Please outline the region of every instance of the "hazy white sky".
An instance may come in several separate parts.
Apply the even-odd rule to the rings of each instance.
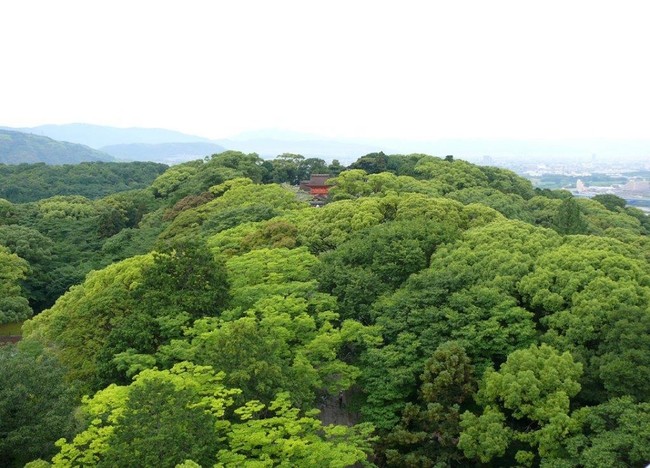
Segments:
[[[280,128],[335,136],[425,138],[468,137],[560,138],[565,137],[615,137],[650,138],[650,64],[648,49],[650,45],[650,2],[554,0],[478,1],[274,1],[9,0],[0,8],[0,125],[15,126],[78,122],[120,126],[162,127],[216,138],[255,128]]]

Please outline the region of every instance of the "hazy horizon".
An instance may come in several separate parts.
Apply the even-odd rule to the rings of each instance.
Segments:
[[[165,128],[217,140],[270,127],[338,139],[432,140],[485,138],[525,140],[590,139],[650,139],[645,113],[650,106],[650,69],[643,59],[650,32],[645,23],[649,7],[643,2],[594,3],[549,1],[539,4],[515,1],[422,2],[408,1],[397,4],[365,1],[353,2],[246,1],[242,2],[95,2],[27,0],[7,3],[0,18],[0,41],[11,46],[3,50],[7,71],[0,76],[0,87],[4,90],[0,123],[14,128],[82,121],[107,126]]]
[[[320,157],[327,160],[337,159],[350,163],[365,154],[382,151],[388,154],[424,153],[442,157],[451,154],[460,159],[466,159],[473,162],[558,162],[592,162],[613,164],[621,162],[640,162],[647,166],[650,153],[650,139],[609,139],[605,138],[579,139],[448,138],[427,140],[378,138],[332,138],[322,135],[270,128],[247,131],[221,139],[210,139],[204,136],[185,134],[172,129],[144,127],[111,127],[86,123],[52,124],[34,127],[13,128],[60,140],[83,144],[100,150],[113,145],[215,143],[227,148],[258,153],[267,159],[286,152],[302,154],[307,157]],[[0,128],[12,128],[1,124]]]

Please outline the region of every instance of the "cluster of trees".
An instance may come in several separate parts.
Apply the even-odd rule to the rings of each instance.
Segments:
[[[423,155],[366,155],[336,177],[328,205],[313,209],[291,187],[277,184],[308,178],[299,168],[328,172],[324,164],[288,154],[266,163],[253,154],[228,152],[170,168],[144,189],[91,201],[82,197],[56,197],[24,205],[2,204],[0,271],[5,277],[7,304],[35,305],[38,291],[47,309],[25,323],[21,345],[0,347],[0,362],[13,369],[0,385],[0,457],[12,466],[147,466],[454,466],[644,466],[650,459],[650,246],[648,217],[611,196],[578,201],[565,191],[535,190],[529,182],[508,171]],[[70,289],[53,303],[58,294],[44,286],[68,272]],[[347,425],[325,425],[343,413]],[[36,389],[36,371],[50,384]],[[27,387],[28,400],[14,389]]]
[[[0,198],[5,199],[13,203],[21,203],[32,202],[59,195],[77,195],[92,199],[98,199],[114,193],[145,188],[151,184],[153,180],[165,171],[168,167],[163,164],[148,162],[122,163],[111,162],[83,162],[79,164],[49,165],[44,163],[32,164],[14,164],[10,165],[0,164]]]
[[[326,173],[332,175],[337,175],[345,169],[338,160],[333,160],[332,164],[327,164],[323,159],[317,158],[306,158],[301,155],[289,153],[285,153],[272,160],[264,161],[263,165],[267,172],[262,180],[266,183],[287,183],[293,185],[298,185],[301,181],[309,179],[311,174],[319,174]]]

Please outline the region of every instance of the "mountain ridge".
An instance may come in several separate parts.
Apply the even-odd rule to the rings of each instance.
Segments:
[[[53,165],[68,164],[74,164],[82,162],[99,161],[110,162],[116,160],[110,155],[81,144],[64,141],[60,141],[47,137],[23,132],[0,129],[0,163],[7,164],[36,163],[44,163]]]
[[[22,129],[3,127],[13,131],[31,132],[100,149],[108,146],[134,144],[186,144],[206,143],[218,145],[226,149],[257,153],[267,160],[283,153],[297,153],[307,157],[334,159],[349,163],[364,154],[381,151],[387,154],[400,154],[423,153],[443,156],[451,154],[458,158],[478,162],[489,156],[497,160],[523,161],[533,159],[541,161],[575,161],[610,160],[615,163],[624,160],[642,160],[650,158],[650,139],[594,138],[492,138],[482,137],[413,139],[388,137],[371,138],[333,137],[275,128],[270,128],[246,131],[225,138],[215,139],[164,129],[132,127],[122,128],[88,124],[66,124],[62,125],[45,125]],[[159,148],[150,148],[154,157],[140,154],[132,159],[156,161],[170,163],[169,154],[160,159],[155,156]],[[206,155],[204,151],[194,154],[186,148],[178,154],[199,158]],[[177,158],[176,163],[188,159]]]
[[[99,149],[121,160],[138,161],[150,161],[161,162],[167,164],[175,164],[188,161],[223,152],[226,148],[216,143],[204,142],[171,142],[154,144],[146,143],[141,143],[119,144],[105,146]]]
[[[210,139],[167,129],[134,127],[123,128],[82,123],[72,123],[70,124],[49,124],[32,127],[15,128],[7,127],[0,127],[8,130],[25,132],[48,137],[54,139],[83,144],[95,149],[110,145],[121,144],[141,143],[152,144],[176,142],[213,142]]]

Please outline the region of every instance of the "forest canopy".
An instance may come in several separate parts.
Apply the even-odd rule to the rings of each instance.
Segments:
[[[650,224],[647,215],[610,197],[577,200],[565,191],[539,190],[511,171],[425,155],[367,154],[348,168],[286,153],[266,162],[256,155],[230,151],[168,168],[142,187],[104,196],[62,195],[18,203],[0,199],[0,272],[3,276],[0,322],[26,320],[20,344],[0,346],[0,361],[11,369],[0,385],[0,458],[10,466],[186,466],[513,466],[580,467],[645,466],[650,460]],[[315,207],[296,184],[313,173],[331,173],[329,198]],[[49,385],[37,390],[35,372]],[[34,401],[15,389],[27,388]]]
[[[84,162],[78,164],[48,165],[44,163],[36,164],[0,165],[0,197],[14,203],[32,202],[59,195],[79,195],[91,199],[98,199],[114,193],[137,189],[142,189],[148,187],[156,177],[163,173],[168,167],[163,164],[147,162],[120,163],[114,162]]]

